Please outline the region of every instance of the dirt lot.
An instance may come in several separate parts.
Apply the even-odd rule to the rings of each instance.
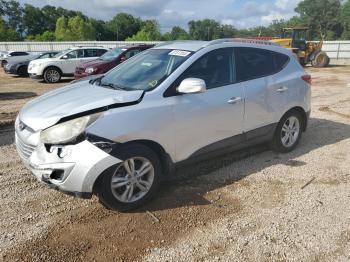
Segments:
[[[11,124],[20,107],[33,96],[41,94],[60,85],[53,86],[23,78],[18,78],[0,74],[0,261],[197,261],[350,261],[350,67],[331,67],[326,69],[308,69],[314,78],[312,114],[308,131],[304,134],[300,146],[290,154],[276,154],[263,146],[231,154],[179,170],[174,180],[164,184],[158,198],[141,210],[126,214],[108,211],[99,204],[96,198],[89,200],[76,199],[51,190],[37,182],[23,166],[15,152]]]

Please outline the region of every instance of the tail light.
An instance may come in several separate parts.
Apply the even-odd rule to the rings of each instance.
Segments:
[[[300,78],[309,84],[311,85],[312,83],[312,79],[311,75],[304,75]]]

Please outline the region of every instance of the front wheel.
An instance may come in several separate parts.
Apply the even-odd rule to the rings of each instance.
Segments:
[[[105,171],[98,180],[95,187],[95,191],[101,203],[106,207],[114,210],[125,211],[137,208],[141,206],[149,200],[157,191],[159,185],[161,174],[161,165],[158,156],[149,148],[145,146],[136,144],[126,146],[120,150],[120,152],[117,157],[124,160],[121,163]]]
[[[57,68],[51,67],[49,68],[47,68],[44,72],[44,78],[45,82],[50,83],[56,83],[60,81],[61,77],[61,73]]]
[[[281,120],[277,126],[272,143],[272,149],[278,152],[286,153],[291,151],[295,149],[299,142],[301,138],[302,132],[302,120],[301,116],[299,112],[293,110],[286,114]]]
[[[330,59],[326,53],[322,51],[321,51],[317,53],[314,58],[311,62],[312,66],[316,68],[328,67],[327,66],[329,65],[330,61]]]

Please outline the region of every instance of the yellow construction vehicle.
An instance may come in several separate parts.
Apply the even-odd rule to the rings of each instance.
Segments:
[[[311,63],[313,67],[322,68],[320,67],[325,67],[329,65],[330,59],[326,53],[322,50],[323,40],[316,42],[307,41],[308,35],[308,27],[298,27],[294,28],[283,28],[281,38],[276,38],[270,40],[286,48],[292,49],[300,63],[304,66],[307,64]]]

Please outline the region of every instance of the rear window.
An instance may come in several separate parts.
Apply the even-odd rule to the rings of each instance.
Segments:
[[[266,76],[275,74],[282,70],[286,65],[290,58],[286,55],[268,50],[256,48],[247,48],[236,48],[237,77],[238,81],[245,81],[254,79]]]

